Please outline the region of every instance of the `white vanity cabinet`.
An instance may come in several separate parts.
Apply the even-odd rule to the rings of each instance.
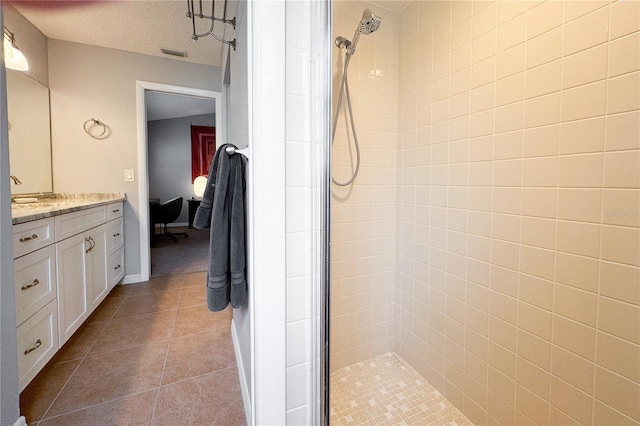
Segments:
[[[124,275],[124,255],[114,266],[112,259],[115,251],[123,254],[124,241],[123,236],[122,203],[114,203],[108,205],[56,217],[56,240],[61,237],[68,237],[56,243],[57,269],[59,332],[60,347],[64,344],[102,301],[113,287]]]
[[[20,391],[25,387],[83,323],[114,287],[124,277],[124,252],[123,201],[18,224],[13,226],[16,309],[18,345],[18,363]]]
[[[104,224],[68,238],[56,244],[57,248],[59,331],[60,347],[64,344],[88,317],[92,311],[108,293],[106,271],[107,264],[106,251],[106,226]]]
[[[56,275],[56,254],[53,235],[53,219],[49,218],[13,226],[14,252],[14,279],[16,298],[16,313],[18,356],[18,367],[20,391],[26,386],[53,356],[58,349],[57,298]]]

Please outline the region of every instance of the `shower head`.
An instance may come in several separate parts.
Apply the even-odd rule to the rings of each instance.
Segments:
[[[381,18],[373,14],[370,9],[365,9],[358,27],[357,31],[362,34],[366,35],[371,33],[379,29],[381,22]]]
[[[340,48],[347,48],[347,55],[353,55],[354,53],[361,34],[367,35],[378,30],[381,24],[381,18],[373,14],[370,9],[365,9],[361,19],[356,29],[352,42],[344,37],[340,36],[335,39],[336,46]]]

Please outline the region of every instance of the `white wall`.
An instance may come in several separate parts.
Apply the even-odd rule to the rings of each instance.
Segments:
[[[138,216],[138,183],[124,183],[124,169],[137,169],[136,81],[139,80],[202,89],[219,91],[221,86],[220,68],[131,53],[122,51],[49,39],[49,84],[51,92],[53,170],[54,192],[125,192],[127,196],[124,219],[125,225],[126,276],[140,274],[140,241],[139,220],[149,220]],[[103,140],[92,139],[83,131],[83,123],[92,117],[100,119],[110,127],[111,135]],[[142,178],[136,173],[136,179]]]
[[[180,196],[184,198],[182,211],[175,223],[188,223],[188,213],[187,200],[194,196],[191,169],[191,125],[215,127],[215,114],[210,114],[151,121],[148,122],[148,158],[149,198],[160,198],[161,202]]]

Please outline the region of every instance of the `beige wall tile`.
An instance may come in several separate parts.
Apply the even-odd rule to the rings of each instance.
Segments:
[[[640,147],[640,122],[640,111],[607,116],[606,135],[606,150],[610,151],[630,149],[639,149]]]
[[[545,280],[525,274],[521,274],[519,282],[519,296],[520,300],[549,311],[552,309],[553,293],[553,284],[551,281]]]
[[[597,223],[601,221],[601,214],[602,192],[600,189],[560,189],[558,199],[558,218],[565,220],[592,222]]]
[[[489,421],[490,424],[494,424],[498,423],[504,425],[509,425],[514,424],[515,414],[515,410],[513,406],[502,399],[495,393],[489,390],[488,395],[487,411],[490,413],[489,418],[496,421]]]
[[[562,88],[564,89],[598,81],[607,77],[608,65],[608,44],[604,44],[591,48],[563,58],[562,69]]]
[[[520,214],[521,210],[522,190],[521,188],[494,188],[493,197],[493,208],[495,213],[514,214]]]
[[[492,237],[495,238],[507,241],[515,242],[519,242],[520,238],[520,223],[521,219],[520,216],[513,215],[493,214],[492,217]]]
[[[597,364],[640,384],[640,346],[625,340],[620,339],[605,333],[598,332],[597,339],[597,349],[596,360]]]
[[[636,33],[616,40],[611,43],[609,57],[609,76],[611,77],[639,70],[640,68],[640,33]]]
[[[495,368],[490,366],[488,373],[488,388],[500,398],[508,404],[512,406],[515,405],[515,382],[510,378]]]
[[[497,2],[497,16],[498,24],[501,24],[510,20],[526,12],[526,4],[522,2],[512,1],[508,1],[506,2]]]
[[[608,38],[609,18],[609,8],[602,8],[594,12],[579,18],[566,24],[564,28],[564,34],[563,53],[565,56],[600,44],[606,42]]]
[[[601,187],[603,178],[602,179],[603,163],[604,159],[602,154],[587,154],[585,155],[578,155],[564,156],[560,157],[559,185],[562,187],[575,187],[579,188],[596,187]]]
[[[637,403],[640,399],[640,384],[629,381],[602,368],[596,367],[596,374],[595,397],[601,401],[630,417],[636,421],[640,421],[640,404]]]
[[[593,399],[588,395],[563,381],[553,376],[551,377],[550,403],[559,409],[583,424],[591,424],[591,418]]]
[[[506,77],[497,81],[496,86],[496,106],[504,105],[524,100],[525,94],[525,72],[521,72],[516,74]]]
[[[529,391],[532,392],[544,400],[548,400],[549,396],[550,380],[550,374],[546,371],[529,362],[522,358],[518,358],[517,363],[517,383],[521,385]]]
[[[593,392],[594,382],[594,374],[595,364],[557,346],[554,346],[552,350],[551,373],[556,376],[586,393],[590,396]]]
[[[609,152],[605,154],[604,165],[604,186],[608,188],[640,188],[640,150],[629,152]]]
[[[496,63],[495,74],[497,79],[501,79],[525,71],[525,61],[528,56],[526,53],[527,44],[523,43],[499,53],[496,57]],[[523,84],[523,91],[524,89],[524,82]]]
[[[537,424],[543,425],[549,423],[549,403],[528,390],[519,384],[516,384],[516,409]]]
[[[580,423],[552,405],[550,408],[550,424],[554,425],[573,426],[581,426],[581,423]]]
[[[556,258],[556,273],[555,278],[557,282],[561,283],[584,290],[589,291],[595,294],[598,290],[598,272],[600,267],[600,263],[597,259],[564,253],[557,253]]]
[[[600,253],[600,226],[595,224],[565,221],[558,221],[557,230],[557,250],[569,253],[592,257],[598,257]]]
[[[522,129],[524,128],[524,102],[518,102],[512,104],[496,108],[495,113],[495,132],[498,133],[509,132]]]
[[[518,159],[522,157],[523,147],[523,131],[519,130],[517,131],[504,133],[495,135],[494,144],[494,157],[496,160],[507,159]]]
[[[564,2],[564,23],[569,22],[575,19],[593,11],[609,5],[609,1],[586,1],[574,1]]]
[[[626,303],[621,302],[604,297],[600,297],[599,301],[598,324],[598,329],[640,345],[640,307]]]
[[[603,226],[602,233],[602,246],[601,253],[602,259],[623,263],[631,265],[640,266],[640,229],[635,228],[612,226]]]
[[[636,305],[640,305],[640,288],[637,284],[640,280],[640,268],[632,266],[608,262],[601,262],[600,271],[600,293],[611,298],[628,302]]]
[[[526,23],[527,15],[522,14],[506,22],[498,27],[497,42],[497,48],[499,52],[521,43],[526,40]]]
[[[558,191],[557,189],[537,188],[524,188],[522,191],[522,214],[530,216],[550,218],[555,218],[557,214],[557,197]]]
[[[561,89],[562,84],[561,84],[563,64],[561,60],[557,60],[537,67],[528,69],[526,72],[526,84],[525,95],[527,98],[531,98],[555,92]]]
[[[491,270],[491,282],[490,286],[492,290],[496,291],[513,298],[517,297],[519,275],[517,271],[501,267],[496,265],[492,265]]]
[[[563,6],[561,2],[546,2],[528,11],[527,16],[527,36],[529,39],[546,32],[562,24]]]
[[[640,93],[637,89],[640,85],[640,72],[637,72],[613,78],[608,80],[607,89],[607,98],[606,102],[607,112],[611,114],[621,112],[636,110],[640,108]]]
[[[517,332],[516,326],[503,321],[493,316],[490,316],[489,323],[489,339],[506,349],[514,353],[516,350],[516,340]]]
[[[541,368],[549,371],[551,363],[551,343],[522,330],[518,330],[518,351],[517,349],[518,356],[522,357]]]
[[[524,151],[523,156],[528,157],[549,156],[558,154],[559,150],[560,124],[555,124],[553,125],[528,129],[524,131]]]
[[[562,54],[562,28],[556,28],[537,37],[528,40],[526,44],[526,68],[532,68],[557,59],[561,58]]]
[[[541,157],[539,158],[525,158],[523,166],[523,185],[527,187],[554,187],[558,185],[559,161],[557,157]]]
[[[552,342],[580,356],[592,361],[595,359],[595,329],[592,328],[558,315],[554,315],[553,320],[553,331]]]
[[[568,121],[582,119],[604,115],[605,111],[609,102],[619,107],[622,105],[628,105],[630,101],[627,94],[612,94],[609,88],[608,92],[606,81],[601,81],[565,90],[562,93],[562,121]],[[625,80],[615,86],[621,90],[625,87],[627,88],[629,82]],[[609,79],[609,85],[611,88],[611,82]],[[610,107],[606,110],[611,111]]]
[[[619,1],[611,5],[611,11],[610,24],[611,28],[610,33],[610,38],[613,39],[632,33],[640,29],[640,3],[633,1]]]
[[[634,425],[638,423],[636,421],[626,416],[597,400],[594,400],[594,414],[593,423],[601,425]]]
[[[495,83],[491,83],[486,85],[473,89],[470,94],[471,98],[471,112],[473,113],[478,112],[489,109],[494,107],[495,101],[495,97],[496,93]]]
[[[549,280],[553,279],[554,273],[555,251],[527,246],[522,246],[520,256],[520,270],[525,273]]]
[[[603,151],[604,146],[605,128],[605,120],[603,116],[597,118],[584,120],[567,123],[562,123],[561,128],[560,146],[559,148],[560,154],[565,154],[599,152]]]
[[[529,217],[522,217],[521,228],[521,243],[524,244],[549,249],[555,249],[555,237],[556,225],[555,221],[549,219]]]
[[[487,59],[473,64],[471,68],[471,87],[473,88],[478,87],[491,82],[495,81],[496,69],[496,56],[492,56]]]
[[[551,340],[552,322],[552,316],[550,312],[525,303],[519,302],[518,319],[518,327],[546,340]]]
[[[561,97],[560,93],[558,92],[532,99],[527,99],[525,103],[525,128],[535,127],[555,124],[560,121]]]

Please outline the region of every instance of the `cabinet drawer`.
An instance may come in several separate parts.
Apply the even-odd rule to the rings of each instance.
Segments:
[[[107,205],[92,208],[58,216],[55,217],[55,238],[56,242],[67,238],[85,231],[106,222]]]
[[[26,386],[53,356],[58,349],[57,324],[57,314],[56,301],[53,300],[17,328],[18,362],[18,371],[20,392],[26,387]]]
[[[51,245],[16,259],[14,263],[15,272],[16,300],[16,317],[18,325],[22,323],[32,315],[56,297],[56,287],[55,282],[56,272],[55,268],[56,260],[55,246]]]
[[[110,256],[109,256],[107,268],[107,277],[109,289],[113,288],[124,276],[124,248],[121,248]]]
[[[54,242],[54,218],[46,218],[39,220],[18,224],[13,226],[13,246],[14,258],[18,257],[46,246]]]
[[[116,202],[118,203],[114,203],[107,205],[107,220],[110,220],[124,216],[123,215],[123,202]]]
[[[119,248],[124,247],[124,239],[123,218],[118,218],[120,219],[113,220],[107,223],[107,253],[110,254]]]

